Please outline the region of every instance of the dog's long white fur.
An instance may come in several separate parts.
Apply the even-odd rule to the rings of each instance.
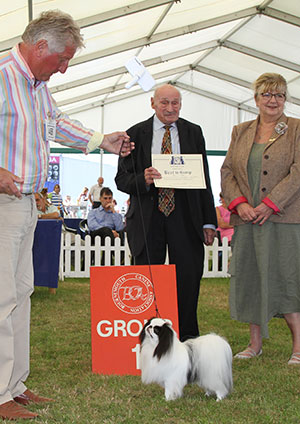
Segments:
[[[215,395],[218,401],[227,396],[232,391],[232,352],[229,344],[225,339],[215,334],[210,334],[196,338],[190,339],[183,343],[179,341],[175,332],[172,328],[170,321],[159,318],[153,318],[146,323],[141,334],[141,353],[140,357],[142,377],[142,382],[146,384],[152,383],[156,383],[164,387],[166,400],[173,400],[182,396],[184,386],[190,382],[194,382],[204,389],[207,395]],[[161,344],[165,344],[159,347],[160,351],[155,350]],[[165,345],[167,339],[167,348]]]

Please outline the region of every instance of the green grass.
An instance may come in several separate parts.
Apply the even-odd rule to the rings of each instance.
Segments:
[[[184,391],[184,397],[176,401],[165,402],[163,389],[156,385],[143,385],[138,376],[105,376],[91,374],[91,363],[89,293],[89,281],[84,279],[61,282],[56,295],[50,295],[47,288],[37,288],[32,298],[31,357],[31,374],[27,382],[29,388],[43,395],[56,398],[56,402],[45,407],[39,406],[30,406],[31,410],[39,412],[40,417],[34,421],[38,423],[115,424],[148,424],[152,423],[175,424],[199,423],[204,424],[282,423],[287,424],[300,423],[300,382],[299,377],[300,367],[286,365],[291,352],[291,341],[289,332],[283,319],[273,319],[270,324],[270,339],[264,341],[262,356],[248,361],[234,360],[233,368],[234,380],[234,391],[227,399],[217,403],[214,399],[205,397],[204,393],[196,386],[187,386]],[[225,336],[231,345],[234,353],[246,347],[248,343],[248,330],[247,325],[232,321],[229,316],[227,300],[229,283],[227,279],[207,279],[202,282],[199,306],[199,323],[202,334],[213,331]]]

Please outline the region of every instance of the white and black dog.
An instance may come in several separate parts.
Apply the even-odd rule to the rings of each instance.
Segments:
[[[205,390],[206,395],[216,395],[217,401],[219,401],[226,397],[231,391],[233,386],[232,377],[232,352],[230,346],[226,340],[215,334],[210,334],[185,341],[184,343],[180,342],[173,328],[170,320],[158,318],[151,318],[144,326],[140,336],[141,349],[140,350],[140,361],[142,382],[146,384],[152,383],[156,383],[162,386],[165,390],[165,396],[166,400],[173,400],[182,396],[184,386],[189,383],[195,383]]]

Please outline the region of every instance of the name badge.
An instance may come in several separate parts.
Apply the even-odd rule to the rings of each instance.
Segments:
[[[56,133],[56,121],[53,119],[48,119],[50,118],[46,119],[46,139],[49,141],[55,141]]]

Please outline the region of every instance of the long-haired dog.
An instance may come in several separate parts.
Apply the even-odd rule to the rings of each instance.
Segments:
[[[180,342],[173,328],[170,320],[158,318],[151,318],[144,326],[140,336],[140,361],[142,382],[146,384],[152,383],[156,383],[162,386],[165,390],[165,396],[166,400],[173,400],[182,396],[184,386],[189,383],[195,383],[205,390],[207,396],[214,394],[219,402],[231,392],[233,386],[232,377],[232,352],[230,346],[226,340],[215,334],[210,334],[185,341],[184,343]]]

